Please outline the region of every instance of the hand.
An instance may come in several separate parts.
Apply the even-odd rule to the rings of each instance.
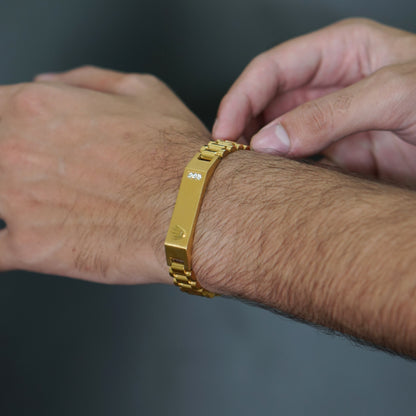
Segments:
[[[256,57],[248,66],[223,99],[218,112],[218,117],[213,132],[214,137],[237,139],[242,135],[249,139],[254,150],[299,158],[321,152],[340,166],[352,171],[412,185],[416,185],[416,111],[416,98],[414,92],[416,88],[416,35],[363,19],[350,19],[282,44]]]
[[[196,118],[163,84],[151,77],[123,74],[91,68],[86,68],[63,74],[38,78],[39,83],[0,88],[0,211],[8,226],[0,235],[1,268],[20,268],[111,283],[171,282],[164,259],[163,245],[184,168],[199,147],[208,141],[208,133]],[[193,245],[193,269],[202,286],[216,293],[228,294],[259,302],[303,319],[360,337],[416,357],[414,282],[415,197],[413,192],[359,179],[331,170],[259,153],[239,151],[229,156],[217,168],[204,197]]]
[[[20,269],[110,283],[171,282],[164,260],[163,245],[184,167],[201,145],[208,141],[208,133],[202,124],[166,86],[152,76],[125,74],[93,68],[81,68],[61,75],[40,77],[36,83],[0,87],[0,215],[8,226],[0,232],[0,270]],[[60,80],[80,86],[88,86],[95,91],[62,84]]]

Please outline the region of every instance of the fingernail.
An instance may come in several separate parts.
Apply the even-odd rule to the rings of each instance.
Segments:
[[[252,148],[257,151],[266,153],[283,154],[287,154],[290,149],[290,140],[287,132],[281,124],[267,126],[261,130],[253,137],[252,142]]]
[[[43,73],[36,76],[35,79],[39,81],[53,81],[51,80],[57,79],[56,78],[58,74],[54,73]]]

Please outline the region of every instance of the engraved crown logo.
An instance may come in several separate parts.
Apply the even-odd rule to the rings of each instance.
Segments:
[[[181,227],[179,225],[175,225],[175,226],[172,230],[172,237],[176,240],[182,239],[186,237],[186,231]]]

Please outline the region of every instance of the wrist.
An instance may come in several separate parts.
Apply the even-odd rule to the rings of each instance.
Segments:
[[[253,229],[254,206],[251,202],[260,197],[263,190],[257,183],[258,177],[253,170],[253,160],[264,156],[251,152],[235,152],[222,161],[218,166],[208,186],[201,209],[196,227],[193,254],[193,268],[200,284],[208,290],[219,294],[249,297],[254,288],[249,288],[252,284],[252,273],[247,273],[247,268],[255,258],[255,254],[259,248],[256,233]],[[274,157],[274,162],[278,164],[278,159]]]
[[[210,141],[200,149],[188,163],[183,174],[165,243],[166,260],[169,267],[169,273],[172,277],[175,285],[179,287],[181,291],[191,294],[208,297],[212,297],[216,295],[202,287],[196,278],[192,262],[193,244],[196,226],[206,190],[215,171],[222,160],[228,155],[239,150],[247,150],[248,146],[229,141],[218,141]]]
[[[146,181],[153,189],[153,195],[147,202],[149,206],[148,210],[151,214],[151,219],[147,220],[143,231],[148,233],[146,240],[150,250],[149,254],[145,259],[134,257],[130,273],[133,275],[143,268],[143,263],[146,263],[147,282],[154,283],[172,284],[172,279],[169,275],[169,269],[166,263],[166,257],[164,247],[164,243],[175,204],[184,169],[189,162],[202,146],[209,142],[209,133],[201,129],[188,134],[186,143],[184,139],[185,134],[171,133],[166,141],[155,150],[154,154],[149,154],[149,171],[151,175]],[[141,199],[137,201],[137,207],[141,207],[144,203]]]

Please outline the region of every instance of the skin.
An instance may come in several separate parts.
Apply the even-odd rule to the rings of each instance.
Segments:
[[[92,68],[83,68],[67,73],[67,80],[82,86],[85,78],[89,89],[75,87],[61,83],[41,82],[0,87],[0,169],[1,173],[0,212],[8,227],[0,232],[1,270],[23,269],[108,283],[127,283],[170,282],[163,263],[162,249],[170,214],[186,161],[191,158],[197,149],[208,141],[209,133],[201,123],[163,83],[150,76],[124,74]]]
[[[107,283],[171,283],[165,262],[163,245],[184,168],[192,157],[209,139],[209,133],[201,123],[163,83],[151,76],[135,75],[87,67],[60,74],[39,77],[36,83],[0,87],[0,214],[8,225],[0,234],[1,270],[22,269]],[[338,330],[403,354],[416,357],[416,323],[415,280],[416,196],[411,191],[361,179],[321,167],[254,152],[240,151],[230,155],[220,163],[209,184],[196,228],[193,252],[193,268],[201,284],[216,293],[240,297],[258,302],[304,320]]]
[[[416,35],[365,19],[348,19],[307,35],[288,41],[256,57],[247,67],[222,100],[213,132],[215,138],[227,138],[238,139],[241,135],[250,140],[253,150],[299,158],[321,153],[341,167],[348,170],[414,187],[416,183],[416,116],[415,109],[416,63]],[[277,149],[274,133],[277,124],[285,128],[290,140],[290,146],[285,152]]]

